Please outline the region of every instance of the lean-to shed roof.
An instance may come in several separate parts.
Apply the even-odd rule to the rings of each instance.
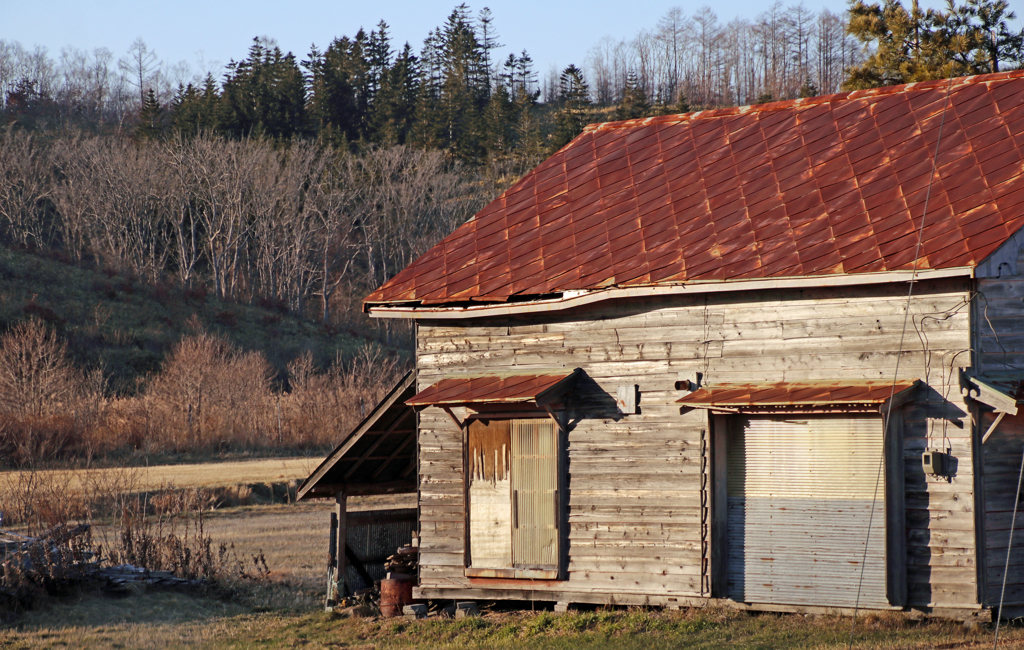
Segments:
[[[976,266],[1024,224],[1024,72],[1015,71],[744,107],[594,125],[523,178],[456,231],[365,299],[365,306],[461,305],[537,299],[567,292],[736,280],[860,274],[911,269],[914,261],[925,199],[932,184],[917,269],[944,269]],[[942,137],[932,175],[940,124]]]

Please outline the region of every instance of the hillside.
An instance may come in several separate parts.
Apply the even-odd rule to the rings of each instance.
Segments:
[[[110,389],[117,393],[131,394],[147,374],[157,371],[173,344],[199,327],[222,336],[242,350],[260,351],[281,374],[286,364],[307,350],[321,367],[340,356],[346,359],[374,340],[352,330],[338,331],[312,320],[295,317],[272,305],[254,306],[218,301],[201,290],[182,291],[167,285],[150,286],[124,276],[85,269],[58,260],[0,247],[0,333],[31,316],[44,320],[67,341],[70,354],[76,365],[83,369],[102,368]]]

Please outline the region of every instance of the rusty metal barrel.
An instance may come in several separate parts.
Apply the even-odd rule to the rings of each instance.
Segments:
[[[380,583],[380,608],[382,617],[386,618],[400,616],[405,605],[413,604],[412,590],[416,580],[404,579],[382,579]]]

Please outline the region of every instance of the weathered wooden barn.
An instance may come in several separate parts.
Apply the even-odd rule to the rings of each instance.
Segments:
[[[402,401],[416,410],[415,470],[421,544],[418,595],[427,598],[496,599],[679,606],[718,601],[769,611],[912,608],[954,616],[985,616],[1001,596],[1024,444],[1024,414],[1016,412],[1024,375],[1024,73],[1013,72],[592,126],[364,301],[371,316],[416,320],[415,394]],[[1006,612],[1024,608],[1024,536],[1017,532],[1006,578]],[[352,470],[311,479],[303,489],[343,493]],[[387,458],[402,435],[362,453]]]

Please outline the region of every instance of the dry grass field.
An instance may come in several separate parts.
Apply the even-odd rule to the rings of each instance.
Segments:
[[[299,457],[273,458],[213,463],[166,465],[143,467],[76,470],[44,470],[35,472],[40,479],[47,482],[62,482],[70,491],[83,491],[88,484],[116,482],[123,483],[128,482],[133,490],[142,492],[158,490],[168,486],[179,488],[211,488],[258,483],[277,483],[306,478],[323,458],[318,456],[309,458]],[[14,470],[0,473],[0,483],[17,483],[22,472]]]

